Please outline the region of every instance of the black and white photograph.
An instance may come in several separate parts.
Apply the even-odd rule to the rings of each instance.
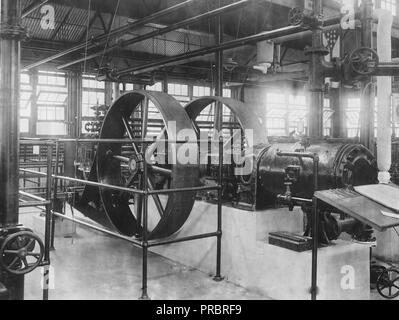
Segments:
[[[149,319],[223,319],[238,318],[273,301],[399,301],[399,0],[0,0],[0,301],[127,301]]]

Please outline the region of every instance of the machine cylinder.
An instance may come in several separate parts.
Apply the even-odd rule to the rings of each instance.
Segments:
[[[319,157],[319,190],[322,190],[376,183],[377,179],[377,169],[376,160],[373,154],[365,147],[359,144],[348,144],[340,142],[335,142],[321,141],[323,142],[313,143],[310,147],[306,148],[306,153],[316,153]],[[299,167],[299,173],[298,177],[292,186],[292,194],[302,198],[312,198],[314,192],[313,173],[313,160],[306,158],[284,157],[278,155],[278,151],[285,152],[299,152],[304,151],[304,147],[299,143],[278,143],[271,146],[264,152],[258,163],[258,204],[271,205],[275,203],[277,194],[282,194],[286,192],[286,187],[284,183],[286,176],[286,168],[293,166]]]

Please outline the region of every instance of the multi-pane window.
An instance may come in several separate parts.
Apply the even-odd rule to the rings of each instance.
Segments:
[[[30,121],[32,109],[31,111],[31,102],[33,93],[32,90],[31,81],[30,77],[28,73],[21,73],[21,80],[20,103],[20,131],[22,134],[29,133]]]
[[[306,96],[302,95],[289,95],[288,102],[288,116],[289,130],[289,134],[306,134],[307,124],[308,112],[308,108],[306,98]]]
[[[391,11],[394,16],[398,15],[397,14],[397,0],[381,0],[381,8],[384,9]]]
[[[119,89],[121,94],[131,91],[133,91],[134,87],[135,86],[131,83],[120,83],[119,85]]]
[[[287,108],[286,97],[284,94],[276,93],[268,93],[266,96],[266,118],[267,134],[270,136],[287,136],[287,116],[288,112]]]
[[[348,105],[346,111],[347,127],[348,137],[351,138],[355,137],[359,137],[360,133],[360,118],[361,102],[360,98],[351,98],[349,99],[348,100]]]
[[[66,125],[65,123],[68,91],[66,78],[64,73],[56,72],[48,72],[40,71],[38,75],[37,100],[37,135],[54,135],[58,136],[62,135],[66,135]]]
[[[162,82],[156,82],[155,84],[151,86],[147,86],[146,89],[148,91],[153,91],[162,92],[163,90]]]
[[[147,137],[151,138],[156,137],[163,138],[167,138],[164,136],[160,137],[164,126],[164,122],[162,116],[159,111],[156,107],[153,102],[149,101],[148,102],[149,124],[148,123],[147,132]],[[146,86],[146,90],[149,91],[163,92],[163,87],[162,82],[156,82],[154,85],[150,86]]]
[[[212,138],[212,134],[215,122],[215,106],[216,105],[212,104],[208,106],[197,116],[196,122],[200,129],[204,132],[208,131],[208,137]],[[193,86],[193,99],[195,99],[206,96],[210,96],[211,94],[211,87],[207,86]]]
[[[193,86],[193,97],[197,97],[210,96],[211,94],[211,88],[207,86]]]
[[[168,86],[168,94],[172,95],[173,96],[184,106],[190,101],[189,93],[189,89],[188,85],[175,83],[169,83]]]
[[[96,80],[94,76],[88,75],[84,75],[82,82],[82,108],[81,112],[82,118],[82,133],[88,133],[85,127],[88,122],[96,121],[96,108],[105,104],[105,83]]]

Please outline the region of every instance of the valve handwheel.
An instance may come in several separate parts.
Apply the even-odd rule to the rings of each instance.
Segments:
[[[395,269],[391,268],[393,269],[388,269],[382,272],[377,281],[377,289],[380,295],[385,298],[388,299],[393,299],[399,297],[399,271]]]
[[[295,26],[301,25],[303,22],[304,18],[304,14],[303,9],[302,9],[298,7],[293,7],[289,12],[288,20],[289,20],[290,25]]]
[[[379,62],[379,58],[377,52],[370,48],[363,47],[365,48],[359,48],[353,51],[350,57],[350,64],[353,71],[358,74],[363,75],[370,75],[375,71],[378,66]]]
[[[1,268],[10,273],[16,275],[23,275],[31,272],[39,266],[43,259],[44,253],[44,247],[43,243],[39,237],[33,233],[28,231],[21,231],[6,237],[0,248],[0,268]]]

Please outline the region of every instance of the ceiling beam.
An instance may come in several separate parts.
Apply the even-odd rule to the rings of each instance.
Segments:
[[[127,74],[131,74],[135,75],[140,73],[149,72],[164,67],[188,62],[195,58],[196,58],[217,52],[221,50],[225,51],[226,50],[232,49],[265,40],[273,40],[285,37],[304,35],[310,32],[309,27],[299,26],[290,26],[270,31],[266,31],[261,33],[238,39],[229,41],[212,47],[208,47],[167,58],[144,65],[134,67],[125,69],[118,72],[119,76]],[[340,20],[340,17],[336,17],[325,21],[323,26],[330,27],[335,27]]]
[[[202,1],[206,0],[187,0],[183,2],[175,5],[166,9],[159,11],[139,20],[130,23],[122,27],[115,29],[108,33],[105,33],[92,39],[89,43],[83,42],[73,47],[42,60],[32,64],[23,68],[28,70],[37,67],[41,65],[69,54],[86,48],[92,48],[100,42],[106,41],[109,37],[113,37],[124,34],[136,28],[141,27],[160,18],[168,15],[178,10],[186,7],[193,4],[195,2]]]
[[[116,49],[127,47],[127,46],[163,35],[170,32],[187,26],[198,22],[199,21],[211,18],[227,12],[241,8],[252,3],[256,2],[258,0],[242,0],[222,7],[176,23],[161,29],[158,29],[152,32],[136,37],[132,39],[123,41],[112,46],[111,46],[105,50],[98,51],[94,53],[80,59],[72,61],[58,67],[58,69],[63,69],[68,67],[97,57],[111,52]]]

